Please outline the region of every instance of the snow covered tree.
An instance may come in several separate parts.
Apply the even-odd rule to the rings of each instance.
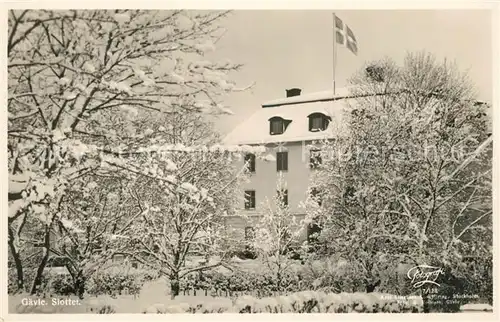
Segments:
[[[388,59],[369,64],[377,67],[377,77],[363,70],[352,78],[353,93],[358,96],[350,101],[348,110],[349,124],[337,140],[323,145],[324,163],[314,180],[316,189],[321,191],[322,204],[319,208],[309,201],[308,216],[318,218],[323,228],[321,237],[327,247],[341,255],[352,265],[358,266],[366,281],[367,291],[373,290],[375,285],[383,284],[383,273],[401,262],[413,265],[431,265],[444,268],[449,275],[462,275],[466,265],[464,257],[476,256],[490,258],[492,249],[491,130],[487,113],[487,105],[477,101],[471,86],[466,77],[454,66],[446,62],[438,63],[429,53],[408,54],[402,67]]]
[[[230,72],[238,69],[240,65],[229,62],[211,62],[204,59],[205,54],[213,49],[223,30],[218,22],[229,13],[209,11],[86,10],[24,10],[9,12],[8,29],[8,137],[9,169],[9,249],[17,270],[19,288],[23,285],[22,262],[16,239],[22,230],[25,215],[43,216],[44,230],[47,234],[43,257],[38,268],[36,282],[40,280],[43,269],[49,257],[49,234],[60,215],[60,205],[66,189],[71,182],[84,174],[104,168],[121,169],[134,162],[130,158],[127,164],[116,162],[116,157],[146,144],[158,148],[158,143],[148,139],[149,132],[135,132],[132,117],[145,111],[152,111],[162,115],[177,111],[188,113],[226,113],[231,112],[220,103],[222,95],[239,89],[227,78]],[[32,291],[36,290],[38,282],[34,283]],[[163,147],[164,151],[173,147]]]
[[[127,243],[125,233],[142,212],[132,212],[132,196],[129,190],[129,183],[117,176],[105,176],[88,175],[75,182],[67,189],[60,216],[55,225],[54,242],[51,246],[50,251],[54,255],[65,259],[65,265],[72,277],[74,291],[82,299],[84,294],[86,283],[89,277],[99,269],[105,267],[115,254],[119,254],[125,250]]]
[[[189,274],[196,273],[223,265],[228,261],[231,248],[226,246],[233,242],[232,237],[226,229],[226,216],[233,215],[240,198],[238,186],[245,178],[245,168],[238,169],[235,165],[235,157],[241,157],[241,153],[228,151],[215,143],[219,141],[212,128],[201,116],[178,113],[169,114],[169,124],[162,132],[162,137],[169,143],[178,146],[190,145],[191,151],[183,149],[168,154],[168,161],[158,162],[158,168],[144,167],[153,171],[138,177],[133,186],[137,209],[142,212],[128,232],[129,249],[126,254],[168,279],[170,283],[172,298],[179,294],[179,280]],[[149,163],[151,158],[163,158],[157,154],[138,158],[137,162]],[[165,177],[168,182],[156,178],[164,173],[170,173]],[[256,150],[249,147],[247,153]],[[241,147],[240,151],[244,152],[246,147]]]
[[[294,253],[298,251],[300,247],[302,230],[299,222],[291,212],[288,205],[288,200],[287,185],[282,175],[279,175],[276,186],[276,194],[272,200],[266,199],[263,206],[264,209],[257,219],[254,230],[254,237],[251,243],[252,249],[256,252],[258,257],[265,265],[275,279],[278,292],[281,292],[287,286],[283,284],[285,275],[288,271],[293,263],[292,257]]]

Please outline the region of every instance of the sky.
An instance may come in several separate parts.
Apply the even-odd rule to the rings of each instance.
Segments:
[[[331,89],[333,81],[333,33],[332,10],[236,10],[222,22],[227,31],[223,38],[217,43],[217,50],[211,55],[213,59],[225,59],[244,64],[243,68],[230,76],[242,87],[256,82],[250,90],[231,94],[223,102],[233,110],[234,115],[220,117],[215,124],[221,133],[227,133],[259,109],[263,102],[285,97],[285,89],[295,87],[302,88],[302,94]],[[358,55],[354,55],[344,47],[337,47],[336,87],[344,87],[348,78],[368,61],[380,59],[387,56],[400,63],[407,52],[426,50],[435,55],[438,60],[446,57],[449,61],[455,61],[460,69],[468,74],[477,90],[479,99],[492,102],[492,80],[491,13],[486,10],[344,10],[334,12],[354,31],[358,44]]]

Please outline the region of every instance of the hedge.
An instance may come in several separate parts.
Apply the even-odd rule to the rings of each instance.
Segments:
[[[351,313],[423,313],[423,301],[418,297],[404,299],[389,294],[373,293],[329,293],[309,291],[304,291],[285,296],[258,298],[250,296],[242,296],[232,301],[226,298],[201,299],[195,303],[155,304],[144,309],[143,313],[163,314],[178,313]]]
[[[180,280],[180,288],[181,292],[188,292],[192,290],[203,290],[212,291],[218,294],[229,296],[235,293],[258,293],[262,296],[270,296],[276,293],[289,293],[301,291],[301,282],[297,275],[291,272],[284,273],[281,278],[281,289],[278,289],[278,283],[275,275],[253,272],[241,271],[228,275],[215,271],[207,271],[200,274],[191,274]]]
[[[140,291],[145,282],[158,278],[155,274],[143,269],[139,269],[128,267],[112,267],[98,272],[91,276],[87,282],[86,289],[87,294],[95,296],[102,295],[107,295],[115,297],[118,295],[124,294],[137,295]]]

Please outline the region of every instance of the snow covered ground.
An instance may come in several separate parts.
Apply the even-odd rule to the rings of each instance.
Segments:
[[[173,300],[171,299],[169,282],[167,278],[162,278],[145,283],[140,292],[137,296],[131,295],[121,295],[116,298],[108,296],[87,296],[81,301],[82,305],[70,306],[62,306],[56,307],[52,305],[42,308],[42,312],[38,311],[31,311],[34,309],[20,303],[27,296],[9,296],[9,313],[16,313],[91,313],[88,307],[101,307],[105,305],[109,305],[113,307],[116,313],[142,313],[146,311],[163,310],[168,307],[180,307],[189,306],[193,307],[201,303],[206,307],[221,305],[221,302],[227,301],[229,306],[232,299],[223,297],[217,297],[207,296],[201,291],[196,295],[179,295]],[[233,264],[238,268],[243,270],[256,272],[262,269],[262,263],[257,260],[244,260],[234,259]],[[487,304],[466,304],[461,307],[461,311],[465,313],[472,312],[492,312],[492,307]],[[72,299],[78,299],[74,296],[71,296]],[[198,260],[193,257],[192,261]],[[296,264],[297,268],[302,265]],[[50,298],[46,300],[50,303]],[[363,293],[355,293],[359,295]]]
[[[462,305],[460,308],[461,311],[466,312],[474,312],[472,311],[481,312],[491,312],[493,311],[493,307],[491,305],[482,303],[470,303],[468,304]]]
[[[109,305],[113,307],[116,313],[142,313],[146,311],[150,313],[154,313],[158,310],[165,310],[165,308],[170,308],[169,313],[172,308],[195,307],[201,303],[206,307],[214,306],[219,307],[224,303],[230,306],[232,302],[230,298],[205,296],[203,294],[195,296],[185,296],[181,295],[172,300],[169,293],[169,286],[166,279],[159,279],[145,284],[138,296],[128,295],[122,295],[117,298],[112,298],[108,296],[88,297],[81,301],[81,305],[71,305],[59,306],[49,305],[42,307],[38,307],[35,311],[33,306],[22,305],[22,300],[28,297],[20,295],[9,296],[9,313],[58,313],[62,314],[87,313],[91,313],[89,307],[101,307],[105,305]],[[461,311],[465,313],[474,312],[492,312],[492,307],[487,304],[466,304],[461,307]],[[334,297],[336,302],[342,303],[346,300],[341,300],[342,296],[351,296],[364,302],[363,298],[367,295],[363,293],[359,293],[349,294],[344,293],[328,295]],[[372,293],[369,298],[376,301],[376,294]],[[315,292],[300,292],[304,294],[296,296],[304,296],[305,293],[309,293],[313,294]],[[69,298],[76,300],[77,298],[73,296]],[[241,299],[250,297],[244,295]],[[52,299],[46,299],[50,303]]]

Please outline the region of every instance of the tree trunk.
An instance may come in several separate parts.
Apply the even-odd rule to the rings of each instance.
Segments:
[[[180,289],[179,273],[177,272],[175,272],[170,275],[170,283],[171,295],[171,299],[173,299],[177,296],[179,295]]]
[[[277,277],[277,290],[280,294],[281,292],[281,281],[282,283],[281,279],[282,279],[281,275],[280,268],[278,268]]]
[[[11,227],[9,227],[8,232],[9,233],[8,244],[10,250],[14,261],[16,270],[17,278],[16,284],[17,288],[17,292],[20,292],[24,290],[24,278],[22,261],[21,260],[20,255],[14,242],[14,234]]]
[[[421,293],[423,304],[423,313],[430,313],[429,302],[429,300],[427,292],[423,291],[421,291]]]
[[[74,281],[74,289],[75,295],[77,295],[79,299],[83,299],[84,297],[86,283],[86,279],[83,274],[83,272],[79,271]]]
[[[50,233],[51,225],[46,225],[45,232],[44,240],[43,255],[42,259],[38,267],[32,286],[30,293],[32,295],[36,294],[40,285],[41,285],[44,270],[48,261],[50,254]]]
[[[38,289],[41,285],[43,274],[43,272],[45,268],[49,258],[49,251],[48,247],[44,247],[43,252],[43,256],[41,261],[36,272],[36,274],[31,288],[30,295],[35,295],[39,289]]]

